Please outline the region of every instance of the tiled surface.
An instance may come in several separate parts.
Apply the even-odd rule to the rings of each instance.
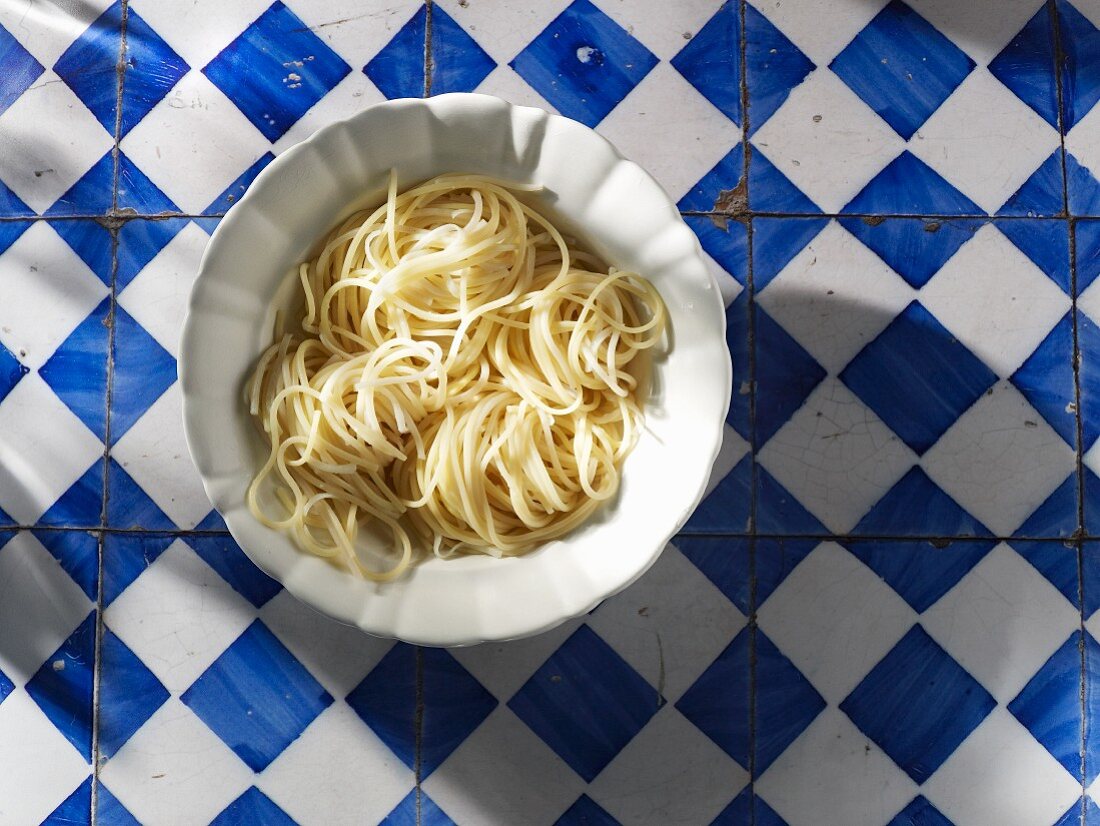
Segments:
[[[135,824],[706,824],[1040,826],[1100,823],[1100,271],[1100,4],[1092,0],[896,0],[623,2],[616,0],[307,1],[92,0],[0,4],[0,639],[0,823]],[[206,501],[183,444],[176,366],[180,320],[198,261],[218,220],[270,159],[323,124],[388,97],[476,90],[559,111],[593,126],[658,177],[700,238],[725,295],[734,384],[726,437],[707,498],[649,575],[584,618],[529,641],[446,652],[369,639],[306,610],[245,560]]]

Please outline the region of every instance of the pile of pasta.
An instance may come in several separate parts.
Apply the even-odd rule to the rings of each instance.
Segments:
[[[519,555],[578,526],[618,490],[622,463],[638,439],[650,352],[666,339],[667,313],[658,291],[639,274],[608,268],[515,195],[530,188],[467,174],[445,174],[400,193],[391,173],[386,203],[353,215],[330,233],[318,255],[299,267],[305,309],[296,330],[278,335],[257,363],[247,389],[248,408],[269,444],[269,454],[248,490],[249,508],[262,523],[288,533],[303,551],[333,560],[372,580],[389,580],[400,576],[414,560],[414,546],[446,558],[456,552]],[[392,564],[382,572],[364,564],[356,550],[356,536],[371,522],[393,534]]]

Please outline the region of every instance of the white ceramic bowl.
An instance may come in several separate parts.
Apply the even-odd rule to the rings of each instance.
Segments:
[[[271,162],[219,225],[203,257],[184,328],[180,364],[187,441],[208,495],[248,557],[297,597],[325,614],[374,634],[426,645],[459,645],[529,636],[587,611],[643,574],[699,502],[720,442],[732,382],[722,302],[695,237],[659,185],[592,130],[571,120],[483,95],[449,94],[425,100],[405,99],[378,104],[345,121],[333,123]],[[259,524],[248,512],[244,492],[266,453],[242,403],[242,388],[254,362],[270,340],[273,307],[288,300],[287,275],[325,233],[354,207],[381,202],[389,169],[397,169],[401,188],[447,171],[482,173],[546,187],[538,203],[592,245],[609,263],[645,274],[660,291],[670,311],[674,342],[668,357],[655,366],[655,395],[646,408],[646,431],[625,464],[618,499],[578,530],[523,557],[501,560],[479,557],[426,561],[397,582],[375,585],[298,551],[288,538]]]

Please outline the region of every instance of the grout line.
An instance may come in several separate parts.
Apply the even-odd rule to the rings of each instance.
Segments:
[[[126,67],[128,8],[130,0],[122,0],[121,6],[120,33],[118,60],[116,64],[116,109],[112,153],[112,177],[111,212],[118,209],[118,195],[120,172],[120,146],[124,88]]]
[[[431,51],[433,32],[433,0],[425,0],[425,20],[424,69],[423,97],[427,98],[431,96],[432,73],[434,69]]]
[[[102,671],[102,646],[105,628],[104,617],[103,590],[102,586],[104,567],[104,534],[100,532],[97,539],[97,556],[96,615],[93,669],[92,704],[92,724],[91,775],[92,779],[90,799],[90,823],[94,825],[97,821],[97,812],[100,753],[100,702]]]
[[[1086,773],[1087,747],[1087,732],[1088,728],[1086,695],[1088,675],[1086,661],[1085,637],[1086,633],[1084,610],[1084,563],[1083,559],[1084,553],[1083,541],[1077,541],[1078,596],[1080,620],[1080,638],[1079,647],[1080,663],[1079,696],[1081,713],[1080,734],[1081,739],[1080,760],[1081,802],[1081,824],[1085,823],[1087,796]]]
[[[421,786],[422,774],[422,743],[424,708],[423,647],[417,646],[415,661],[416,666],[415,693],[414,740],[414,768],[416,799],[416,824],[420,826],[422,819],[422,790]]]
[[[1052,68],[1056,87],[1056,108],[1057,127],[1060,139],[1061,153],[1060,157],[1063,186],[1062,202],[1064,215],[1069,216],[1068,191],[1068,179],[1065,142],[1065,132],[1063,119],[1064,101],[1064,95],[1062,69],[1065,59],[1065,53],[1062,45],[1059,20],[1057,11],[1056,0],[1047,0],[1046,4],[1053,36],[1053,64]]]

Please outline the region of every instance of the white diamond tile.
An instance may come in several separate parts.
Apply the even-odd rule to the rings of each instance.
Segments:
[[[39,369],[67,337],[109,294],[109,290],[46,221],[35,221],[0,257],[0,282],[3,299],[0,303],[0,342],[30,369]]]
[[[255,617],[252,607],[181,540],[176,540],[106,609],[104,621],[174,695],[184,692],[243,631]]]
[[[269,149],[269,143],[225,95],[197,69],[192,69],[176,85],[121,141],[121,150],[185,213],[201,213],[235,180]]]
[[[1081,794],[1081,786],[1019,722],[1003,708],[997,707],[986,719],[959,747],[922,787],[923,794],[956,826],[981,826],[992,823],[1010,826],[1056,822]]]
[[[761,629],[826,699],[835,704],[843,700],[914,624],[918,616],[893,590],[853,555],[833,541],[820,545],[801,562],[759,609],[758,620]]]
[[[209,236],[193,222],[189,222],[137,275],[118,296],[119,305],[125,310],[163,347],[176,359],[179,355],[180,337],[188,298],[198,271],[199,262],[210,240]]]
[[[56,560],[30,532],[19,533],[0,549],[0,670],[19,686],[29,680],[87,616],[94,606]],[[8,701],[0,705],[1,715]],[[0,745],[5,737],[0,733]]]
[[[1002,543],[988,555],[949,592],[923,614],[921,624],[935,640],[1002,704],[1010,702],[1079,625],[1079,613],[1052,584],[1006,544]]]
[[[809,727],[764,773],[755,784],[755,792],[791,826],[882,826],[916,795],[917,788],[910,778],[856,728],[845,715],[832,706],[820,714]]]
[[[836,378],[828,378],[819,385],[795,414],[768,442],[758,454],[759,463],[828,528],[835,533],[845,533],[855,526],[863,515],[912,467],[916,460],[912,450],[865,405]]]
[[[89,775],[89,766],[38,707],[32,698],[23,690],[15,690],[0,706],[0,822],[8,824],[39,824]]]
[[[714,167],[740,141],[741,130],[709,102],[669,65],[661,63],[654,68],[598,126],[597,131],[612,142],[625,156],[641,165],[661,183],[673,202],[677,201]]]
[[[642,730],[596,778],[586,793],[606,811],[623,824],[710,823],[748,783],[748,773],[671,705],[665,705]]]
[[[337,702],[319,716],[258,778],[256,786],[301,826],[339,826],[380,822],[413,788],[415,776],[343,702]]]
[[[1071,306],[1070,298],[1005,236],[992,225],[985,225],[951,257],[921,291],[921,301],[953,335],[1001,377],[1009,377],[1032,353]]]
[[[746,624],[746,618],[706,577],[673,546],[668,546],[651,570],[625,592],[609,599],[590,618],[589,625],[671,703],[675,702],[695,681]]]
[[[870,0],[866,2],[820,3],[805,4],[786,0],[759,0],[754,6],[818,66],[825,66],[871,21],[886,4],[888,0]]]
[[[252,784],[253,773],[206,725],[175,697],[170,697],[111,759],[103,761],[99,773],[100,780],[140,823],[170,823],[185,826],[207,824]]]
[[[994,13],[990,13],[992,6],[988,3],[959,3],[954,0],[910,0],[909,5],[944,35],[965,52],[979,65],[984,65],[993,59],[1044,5],[1043,0],[996,0]]]
[[[33,524],[102,456],[103,446],[96,436],[73,414],[36,373],[29,373],[22,378],[0,405],[0,508],[21,524]]]
[[[570,5],[570,0],[548,0],[536,3],[518,3],[486,2],[482,0],[440,0],[439,5],[499,64],[507,64],[520,52],[563,11]],[[609,7],[605,4],[601,9],[615,17],[621,14],[621,6]]]
[[[320,3],[310,0],[287,0],[286,5],[309,27],[310,31],[341,56],[356,71],[361,70],[363,66],[389,43],[423,4],[418,0],[378,0],[365,4],[357,0],[330,0]]]
[[[385,100],[384,96],[358,68],[354,67],[352,71],[338,84],[302,116],[274,145],[273,151],[278,154],[307,138],[320,128],[334,121],[349,118],[368,106]]]
[[[1017,529],[1074,469],[1075,453],[1009,382],[1000,382],[970,408],[923,457],[921,464],[929,476],[965,509],[983,523],[996,535],[1007,536]]]
[[[1066,151],[1074,157],[1079,163],[1090,171],[1094,178],[1100,178],[1100,106],[1094,106],[1084,117],[1080,119],[1066,135],[1065,140]],[[1076,4],[1075,7],[1081,8],[1083,4]]]
[[[206,65],[268,8],[271,4],[270,0],[236,0],[229,4],[221,0],[133,0],[129,6],[178,54],[193,68],[200,69]]]
[[[8,187],[37,213],[45,211],[113,147],[112,137],[67,85],[48,69],[0,117],[0,157],[5,161],[0,167],[0,176]],[[43,124],[63,124],[63,128],[43,129]]]
[[[710,494],[741,460],[750,449],[749,443],[732,428],[727,425],[723,425],[723,436],[719,451],[711,470],[705,491],[704,498]],[[740,392],[739,386],[735,383],[734,392]]]
[[[0,24],[11,34],[44,66],[52,66],[76,39],[80,37],[105,9],[112,5],[113,0],[83,0],[79,3],[69,2],[40,2],[36,0],[25,0],[25,2],[10,2],[0,3]]]
[[[831,221],[759,294],[758,303],[827,370],[837,374],[910,303],[915,295],[914,290],[881,259],[835,221]]]
[[[493,69],[476,88],[477,92],[496,96],[518,105],[532,106],[551,112],[557,112],[556,108],[540,95],[529,85],[508,64],[502,64]]]
[[[662,60],[670,60],[684,48],[691,37],[706,25],[723,4],[718,0],[680,0],[674,3],[652,3],[624,2],[620,1],[602,5],[617,22]]]
[[[802,84],[795,88],[785,102],[754,136],[753,143],[774,165],[817,205],[827,212],[838,212],[905,148],[905,144],[893,129],[828,69],[821,68],[811,73]]]
[[[160,396],[111,449],[111,456],[172,521],[182,529],[192,529],[208,515],[212,507],[203,489],[201,480],[188,451],[183,429],[182,392],[177,381]]]
[[[345,697],[378,663],[393,646],[393,641],[366,635],[357,628],[339,623],[326,617],[303,603],[284,590],[263,606],[260,616],[266,626],[272,631],[294,656],[324,687],[334,697]]]
[[[909,149],[988,213],[994,213],[1016,192],[1060,144],[1059,133],[984,68],[974,70],[911,138]]]
[[[553,823],[576,800],[586,785],[551,749],[504,706],[499,706],[422,784],[424,791],[457,823]]]

